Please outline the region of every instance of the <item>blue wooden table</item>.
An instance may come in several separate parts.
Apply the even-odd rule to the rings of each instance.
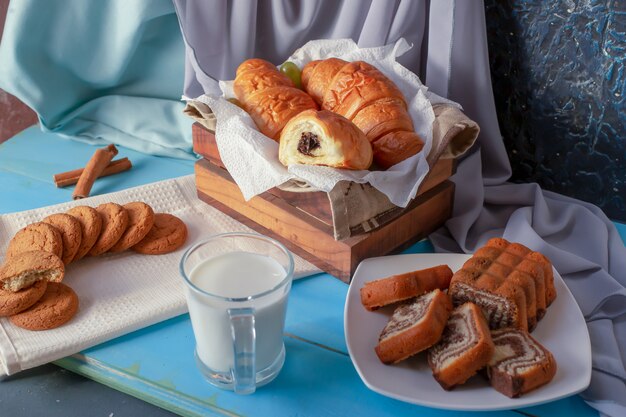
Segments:
[[[188,315],[183,315],[121,337],[55,362],[59,366],[184,416],[214,415],[307,416],[398,416],[402,415],[443,416],[463,415],[464,413],[426,408],[387,398],[371,391],[361,382],[347,352],[343,328],[343,308],[348,286],[326,273],[294,281],[287,314],[285,340],[287,355],[285,365],[277,379],[251,396],[240,396],[208,386],[195,367],[193,357],[194,340]],[[46,134],[33,126],[0,146],[0,213],[9,213],[69,201],[73,187],[57,190],[52,181],[53,174],[77,168],[90,158],[95,147]],[[98,180],[91,194],[101,194],[155,181],[193,173],[193,162],[145,155],[120,147],[120,156],[128,156],[135,166],[131,171]],[[507,416],[522,415],[547,416],[559,415],[598,416],[597,412],[591,408],[577,395],[554,402],[521,410],[478,413],[473,415]],[[429,241],[423,241],[409,248],[410,253],[433,252]],[[626,237],[626,227],[619,225],[622,237]]]

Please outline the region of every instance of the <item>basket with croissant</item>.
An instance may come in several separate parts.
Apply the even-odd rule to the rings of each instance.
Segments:
[[[310,41],[279,66],[259,58],[246,59],[238,67],[233,81],[220,81],[221,95],[205,95],[191,102],[197,105],[190,114],[202,113],[218,123],[213,127],[221,164],[227,169],[246,201],[271,189],[294,190],[293,180],[305,183],[309,190],[327,192],[335,239],[342,239],[378,227],[394,218],[389,212],[400,214],[415,200],[428,173],[440,156],[455,157],[472,145],[479,127],[462,114],[458,105],[429,92],[416,75],[398,63],[396,58],[411,48],[404,41],[378,48],[359,48],[352,40]],[[455,137],[442,138],[454,130]],[[449,173],[438,181],[445,181]],[[469,123],[458,123],[461,118]]]

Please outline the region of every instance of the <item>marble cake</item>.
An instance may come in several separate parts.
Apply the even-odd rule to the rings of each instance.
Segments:
[[[511,243],[504,239],[494,238],[476,252],[452,278],[449,293],[455,306],[470,301],[476,303],[483,311],[491,329],[511,327],[532,331],[540,319],[544,316],[546,309],[556,298],[556,293],[551,263],[545,256],[517,243]]]
[[[491,336],[496,349],[487,367],[487,374],[492,385],[496,390],[509,397],[514,398],[526,393],[551,381],[557,371],[557,364],[552,354],[525,331],[514,329],[501,329],[492,331]]]
[[[396,308],[392,316],[380,335],[378,344],[375,349],[376,353],[381,361],[387,364],[399,362],[430,347],[439,340],[452,309],[452,305],[448,296],[440,290],[436,289]]]
[[[472,303],[466,303],[453,310],[439,342],[428,350],[428,362],[434,377],[444,389],[449,390],[464,382],[487,364],[494,354],[494,347],[488,326],[480,308]]]

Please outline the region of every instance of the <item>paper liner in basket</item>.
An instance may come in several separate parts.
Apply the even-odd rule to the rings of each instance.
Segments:
[[[339,181],[328,194],[333,218],[334,239],[342,239],[365,232],[369,231],[386,223],[395,217],[388,214],[395,209],[399,216],[398,206],[391,203],[387,196],[368,184],[362,184],[358,187],[352,187],[348,181]],[[456,107],[445,104],[434,105],[435,120],[433,124],[433,146],[427,160],[432,167],[439,158],[446,159],[452,159],[458,157],[474,144],[479,132],[479,126]],[[215,116],[207,105],[197,102],[189,102],[184,112],[201,124],[210,131],[214,132],[215,126]],[[298,192],[318,191],[311,187],[302,186],[301,181],[291,180],[279,186],[283,191]]]

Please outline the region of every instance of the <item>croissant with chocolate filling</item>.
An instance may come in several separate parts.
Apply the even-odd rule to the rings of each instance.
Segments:
[[[310,62],[304,67],[302,76],[304,89],[325,109],[341,115],[352,121],[366,136],[372,145],[375,164],[382,169],[386,169],[418,153],[423,147],[423,141],[416,132],[407,109],[407,103],[402,93],[393,82],[374,66],[362,61],[348,63],[336,58]]]
[[[372,162],[372,147],[363,133],[352,123],[343,117],[329,111],[306,110],[290,120],[284,128],[280,136],[279,159],[283,165],[299,164],[322,165],[332,167],[359,170],[368,169]]]
[[[244,61],[238,68],[233,86],[234,93],[244,109],[251,117],[261,132],[272,139],[277,140],[285,124],[294,116],[307,109],[318,109],[317,105],[307,93],[294,87],[292,81],[278,70],[274,65],[267,61],[255,58]]]

